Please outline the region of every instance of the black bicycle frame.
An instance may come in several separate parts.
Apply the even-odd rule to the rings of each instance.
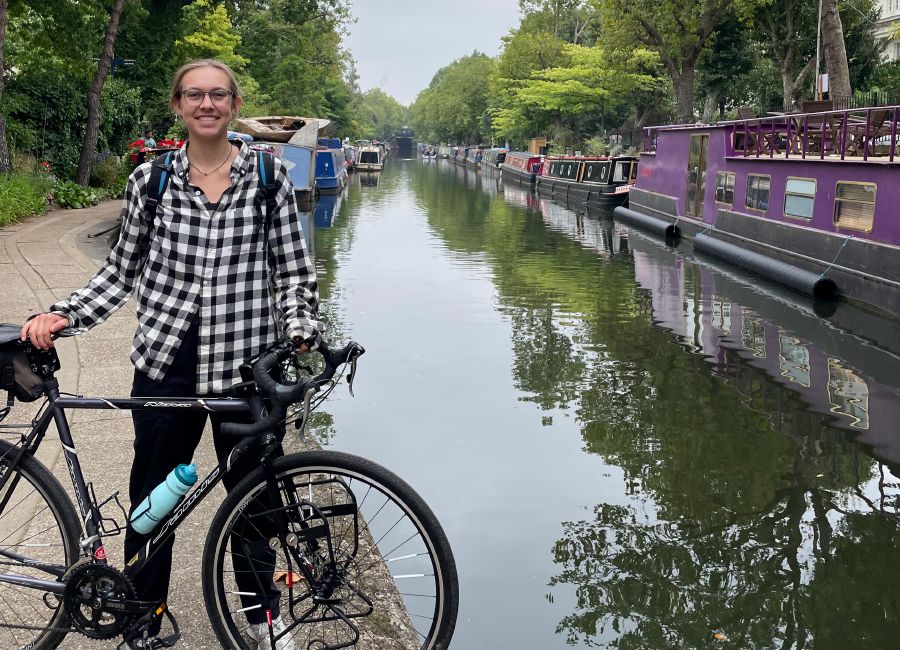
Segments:
[[[100,514],[88,491],[65,413],[66,409],[114,409],[118,410],[177,409],[240,414],[252,413],[254,420],[261,417],[262,403],[258,396],[246,398],[118,398],[61,396],[55,380],[46,381],[48,401],[46,407],[39,415],[19,449],[0,476],[0,493],[14,474],[14,470],[26,452],[34,455],[46,433],[51,421],[55,421],[81,516],[85,537],[79,541],[83,555],[89,552],[96,562],[106,564],[107,560],[100,529]],[[155,529],[144,548],[126,562],[125,572],[130,578],[138,573],[166,539],[171,536],[180,524],[232,467],[237,459],[251,447],[266,445],[277,441],[272,433],[245,438],[237,443],[227,458],[216,467],[185,496],[165,522]],[[0,574],[0,581],[62,594],[66,585],[58,580],[45,580],[12,574]],[[0,555],[27,563],[58,578],[63,576],[67,567],[37,563],[17,554],[0,549]],[[0,512],[6,505],[12,488],[0,504]]]

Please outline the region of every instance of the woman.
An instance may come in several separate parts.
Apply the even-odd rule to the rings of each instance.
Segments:
[[[88,330],[109,317],[136,289],[138,325],[130,357],[135,367],[133,397],[219,396],[240,380],[239,365],[277,341],[279,324],[303,352],[314,347],[323,326],[316,314],[318,299],[314,266],[308,257],[299,223],[292,185],[283,165],[275,160],[275,208],[269,215],[257,168],[258,159],[244,142],[227,139],[227,127],[243,104],[233,70],[215,59],[187,63],[174,75],[169,101],[189,133],[188,141],[174,156],[170,181],[151,220],[144,208],[151,162],[134,169],[125,192],[121,236],[106,262],[86,287],[26,322],[21,335],[43,350],[52,345],[51,335],[69,326]],[[132,509],[180,463],[190,463],[206,422],[206,414],[134,411],[135,455],[129,479]],[[172,560],[171,539],[133,580],[139,599],[158,601],[166,599]],[[249,636],[269,649],[269,630],[264,609],[248,610]],[[211,417],[217,456],[225,458],[235,442],[220,435],[221,417]],[[125,540],[126,563],[148,539],[128,527]],[[277,590],[272,582],[268,586],[275,632],[281,631]],[[252,466],[225,474],[225,488],[232,488]],[[294,644],[288,639],[277,643],[279,650],[290,650]],[[137,639],[131,647],[148,647],[148,639]]]

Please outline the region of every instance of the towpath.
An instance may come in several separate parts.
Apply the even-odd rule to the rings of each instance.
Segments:
[[[104,238],[91,239],[87,236],[112,224],[120,209],[119,201],[106,201],[90,209],[55,211],[0,229],[0,286],[4,287],[0,301],[0,322],[21,323],[29,316],[84,285],[105,258]],[[133,370],[128,358],[135,325],[133,300],[108,320],[84,336],[58,341],[57,347],[63,368],[58,375],[62,390],[86,395],[128,396]],[[221,488],[204,501],[178,531],[169,603],[184,635],[178,647],[196,649],[219,648],[207,619],[200,581],[200,566],[207,525],[225,493]],[[69,420],[85,476],[92,482],[100,500],[118,490],[127,508],[127,488],[133,437],[130,414],[118,411],[71,411]],[[40,456],[71,494],[71,487],[54,430],[41,449]],[[118,641],[91,640],[72,632],[60,647],[68,650],[114,648]],[[203,475],[215,464],[211,436],[205,436],[195,457]],[[106,540],[106,547],[114,566],[122,567],[122,535]],[[8,421],[27,422],[38,403],[17,406]],[[103,513],[124,525],[122,514],[109,509]]]

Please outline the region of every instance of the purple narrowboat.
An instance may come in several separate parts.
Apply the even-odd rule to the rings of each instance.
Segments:
[[[633,156],[597,157],[571,156],[549,156],[544,159],[541,170],[536,182],[538,194],[562,200],[571,205],[578,203],[610,208],[627,204],[628,193],[637,176],[638,160]]]
[[[630,191],[629,208],[615,208],[616,218],[675,239],[691,239],[695,250],[718,257],[804,293],[826,299],[838,296],[900,319],[900,221],[894,213],[900,201],[900,106],[774,115],[707,125],[703,124],[645,128],[637,181]]]

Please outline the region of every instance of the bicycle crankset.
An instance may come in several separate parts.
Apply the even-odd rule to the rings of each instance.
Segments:
[[[133,620],[138,614],[143,613],[146,604],[135,602],[136,595],[133,586],[124,574],[111,566],[96,564],[88,562],[72,567],[68,573],[63,598],[66,611],[70,617],[73,627],[83,634],[94,639],[109,639],[118,636]]]

